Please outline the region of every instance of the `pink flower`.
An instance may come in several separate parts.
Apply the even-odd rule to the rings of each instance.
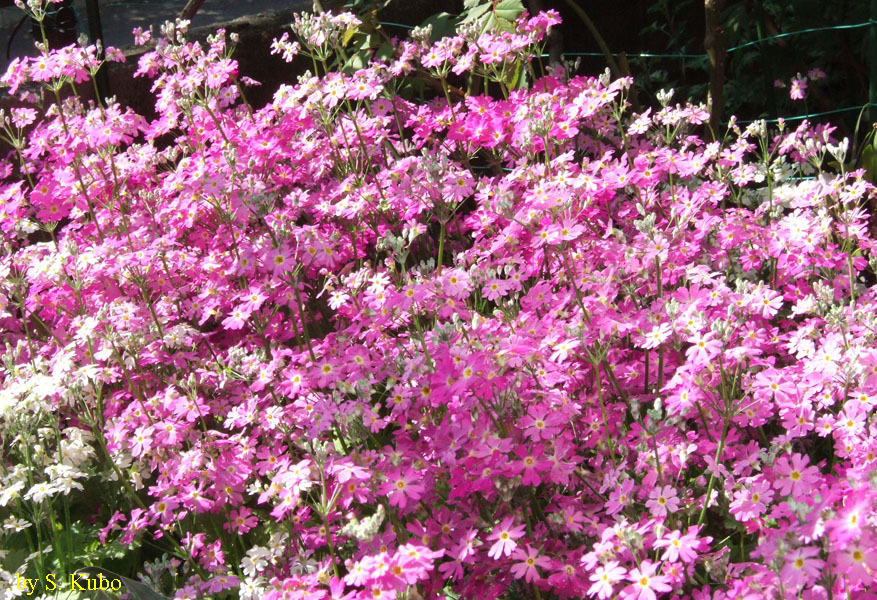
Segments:
[[[709,363],[721,350],[721,341],[716,339],[714,333],[710,331],[705,334],[696,331],[689,339],[685,340],[693,345],[686,350],[686,355],[695,365],[701,365]]]
[[[843,573],[852,585],[861,582],[874,583],[874,574],[877,570],[877,555],[874,551],[875,541],[870,534],[864,536],[858,541],[851,543],[842,551],[837,552],[831,557],[838,568],[838,572]]]
[[[769,482],[761,476],[759,478],[748,485],[748,486],[734,492],[734,496],[729,508],[729,512],[741,521],[749,521],[758,517],[764,513],[768,504],[773,500],[774,493]]]
[[[330,360],[324,360],[318,367],[316,374],[316,379],[318,387],[325,387],[334,382],[336,377],[338,376],[334,362]]]
[[[679,500],[676,490],[671,486],[667,485],[662,487],[656,488],[651,491],[646,506],[655,517],[665,517],[670,512],[675,512],[679,506]]]
[[[520,420],[520,425],[525,428],[525,436],[529,439],[535,441],[552,439],[555,434],[559,431],[559,425],[563,422],[563,418],[558,414],[536,406],[531,406],[528,410],[528,415]]]
[[[380,488],[380,493],[389,495],[391,506],[397,506],[403,510],[407,505],[409,500],[417,501],[423,496],[424,490],[424,486],[417,482],[415,471],[409,470],[403,471],[397,468],[392,474],[388,475],[387,480]]]
[[[819,470],[813,466],[807,466],[810,461],[808,456],[795,453],[791,455],[791,463],[788,456],[783,456],[777,459],[774,469],[774,474],[778,476],[774,482],[774,486],[782,496],[791,494],[796,499],[808,495],[819,480]]]
[[[790,551],[785,557],[785,564],[780,573],[784,584],[793,587],[799,587],[814,582],[821,577],[821,570],[824,565],[824,561],[815,557],[820,553],[819,549],[811,547],[803,547]]]
[[[509,556],[517,546],[516,540],[524,536],[525,526],[512,527],[514,520],[512,517],[506,517],[499,526],[494,528],[487,540],[496,540],[489,550],[488,556],[497,560],[502,556]]]
[[[646,560],[641,563],[640,568],[628,572],[627,579],[633,582],[622,590],[624,600],[656,600],[657,596],[655,592],[664,592],[669,591],[673,588],[666,583],[667,577],[660,575],[654,575],[659,565]]]
[[[553,343],[552,346],[553,352],[550,359],[559,363],[563,363],[568,358],[569,352],[580,345],[579,340],[571,339]]]
[[[247,320],[250,316],[250,311],[248,311],[246,305],[241,305],[233,310],[229,316],[221,322],[224,327],[229,330],[237,330],[243,328]]]
[[[537,567],[547,568],[551,565],[551,561],[546,557],[540,555],[538,550],[527,545],[527,552],[519,548],[511,555],[520,562],[513,564],[510,570],[513,576],[518,579],[524,577],[525,581],[529,583],[535,579],[540,579],[539,573]]]
[[[550,467],[550,463],[542,458],[543,447],[540,443],[534,446],[530,445],[523,445],[516,448],[514,452],[521,460],[513,462],[510,467],[508,473],[515,475],[523,473],[522,478],[523,485],[539,485],[540,481],[540,472],[544,472]]]
[[[827,527],[831,533],[831,539],[837,543],[843,544],[857,537],[862,533],[868,517],[874,510],[874,497],[869,490],[861,490],[846,498],[845,507],[839,511],[838,517],[829,521]]]
[[[150,512],[151,512],[160,519],[163,524],[168,524],[180,517],[174,512],[179,506],[179,502],[170,496],[169,498],[159,500],[150,507]]]
[[[775,291],[766,288],[756,295],[754,304],[764,318],[772,318],[779,311],[783,304],[783,297]]]
[[[238,510],[232,510],[230,513],[231,522],[224,525],[224,528],[239,534],[245,534],[258,524],[258,519],[253,514],[252,510],[243,506]]]
[[[487,300],[494,301],[501,297],[503,297],[507,294],[509,287],[506,281],[501,279],[493,278],[486,283],[482,288],[482,293]]]
[[[443,277],[442,290],[449,295],[453,297],[459,297],[467,292],[470,281],[469,275],[465,272],[459,269],[450,269],[444,273]]]
[[[626,507],[631,500],[631,495],[634,485],[633,479],[626,479],[614,489],[609,498],[606,504],[607,514],[612,515],[617,513]]]
[[[662,560],[673,562],[680,560],[684,563],[688,564],[697,559],[697,551],[704,545],[702,540],[697,539],[698,527],[692,525],[684,536],[679,530],[675,530],[668,532],[659,540],[654,545],[655,548],[666,548],[662,557]]]
[[[794,397],[797,393],[795,382],[789,380],[784,372],[776,369],[768,369],[758,373],[755,377],[753,383],[754,398],[771,400],[771,398],[780,403],[787,401]]]
[[[805,98],[807,86],[807,79],[799,74],[798,77],[792,79],[790,90],[790,98],[793,100],[800,100]]]
[[[267,298],[266,294],[257,286],[253,286],[246,292],[242,294],[240,298],[243,302],[241,308],[247,312],[251,313],[258,310]]]
[[[444,555],[444,550],[433,552],[428,548],[421,545],[411,544],[404,544],[390,559],[390,572],[408,585],[414,585],[419,580],[426,577],[432,569],[434,560]]]

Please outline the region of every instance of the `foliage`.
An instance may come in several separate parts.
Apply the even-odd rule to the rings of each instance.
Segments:
[[[486,2],[482,0],[464,0],[464,11],[460,17],[460,24],[474,23],[481,32],[495,31],[499,30],[510,32],[514,31],[516,23],[515,22],[524,10],[521,0],[493,0]]]

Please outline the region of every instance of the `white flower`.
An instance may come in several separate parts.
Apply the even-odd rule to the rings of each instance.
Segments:
[[[811,293],[798,300],[792,310],[792,314],[796,316],[804,314],[808,314],[815,311],[816,307],[816,299]]]
[[[91,446],[89,442],[94,439],[90,432],[74,427],[69,427],[64,431],[68,439],[61,441],[61,453],[63,457],[63,464],[77,469],[87,461],[95,456],[95,449]]]
[[[579,340],[570,339],[560,342],[554,343],[552,347],[554,351],[550,358],[552,361],[556,361],[560,363],[564,362],[568,356],[569,352],[573,349],[579,346]]]
[[[271,557],[270,551],[266,548],[259,546],[255,546],[247,551],[247,556],[243,559],[241,564],[244,574],[251,578],[255,577],[266,568]]]
[[[261,578],[252,578],[248,577],[241,582],[239,589],[240,600],[257,600],[263,596],[265,591],[264,580]]]
[[[27,491],[24,497],[25,500],[31,500],[36,503],[40,502],[44,499],[49,498],[59,491],[57,489],[54,485],[44,482],[35,485]]]
[[[278,556],[284,553],[289,535],[281,532],[274,533],[269,541],[269,547],[273,557]]]
[[[668,91],[662,89],[657,92],[656,96],[660,104],[665,107],[669,105],[673,97],[675,90],[672,89]]]
[[[0,491],[0,506],[5,506],[12,500],[20,496],[20,492],[25,488],[25,481],[17,481],[11,484],[7,483]]]
[[[46,467],[45,471],[50,478],[54,487],[64,495],[69,494],[72,489],[83,490],[84,486],[75,479],[79,478],[86,477],[86,473],[65,464],[57,464]]]
[[[831,155],[834,156],[839,163],[844,163],[847,153],[849,146],[849,138],[844,138],[838,145],[828,144],[827,145],[828,150]]]
[[[641,346],[642,347],[648,349],[654,348],[658,346],[666,340],[670,335],[671,329],[668,323],[663,323],[655,326],[649,333],[645,335],[645,339]]]
[[[3,521],[3,529],[7,530],[11,530],[13,533],[17,533],[31,526],[31,523],[25,520],[16,518],[15,516],[10,516]]]

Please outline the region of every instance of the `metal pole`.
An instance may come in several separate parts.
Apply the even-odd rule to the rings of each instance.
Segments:
[[[89,36],[92,43],[101,42],[101,51],[98,57],[102,61],[104,56],[103,47],[104,45],[102,28],[99,9],[98,0],[86,0],[86,7],[89,31]],[[109,88],[105,65],[102,65],[96,75],[96,81],[99,97],[98,102],[103,103],[105,98],[109,96]]]

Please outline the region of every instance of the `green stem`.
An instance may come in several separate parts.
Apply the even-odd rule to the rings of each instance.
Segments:
[[[608,422],[602,391],[602,378],[600,373],[600,369],[598,365],[594,365],[597,380],[596,384],[598,393],[598,399],[600,407],[606,439],[612,458],[613,465],[617,464],[617,459],[611,437]]]
[[[444,221],[440,221],[440,234],[438,251],[437,266],[437,274],[440,278],[442,271],[444,244],[446,232],[446,225]]]
[[[305,313],[300,291],[296,281],[294,287],[296,294],[299,313],[301,320],[303,334],[305,338],[311,360],[315,362],[317,360],[311,344],[311,340],[305,319]]]
[[[658,368],[657,379],[658,377],[656,393],[659,393],[663,386],[664,355],[665,349],[663,344],[661,344],[658,349]],[[659,299],[663,299],[663,290],[662,271],[660,258],[656,256],[657,295]]]
[[[704,501],[697,523],[698,526],[702,525],[706,514],[707,507],[709,503],[713,487],[715,483],[716,475],[714,470],[710,476]],[[721,458],[724,448],[725,439],[728,432],[728,427],[729,419],[726,417],[723,421],[723,427],[721,436],[717,450],[715,460],[716,465],[720,464]]]

